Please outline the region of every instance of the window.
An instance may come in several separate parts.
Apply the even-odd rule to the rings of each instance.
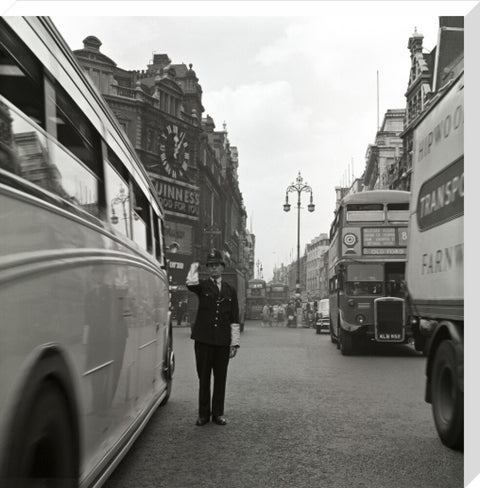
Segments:
[[[154,254],[157,260],[161,262],[162,261],[161,242],[160,230],[159,221],[158,217],[154,214],[153,217],[153,246]]]
[[[6,131],[2,131],[4,135],[0,141],[0,168],[8,171],[43,189],[58,195],[70,203],[98,217],[99,215],[98,181],[95,175],[36,125],[6,103],[2,103],[0,98],[0,106],[4,114],[8,114],[9,126],[8,137]],[[25,185],[22,190],[30,192],[34,191],[31,186]]]
[[[130,201],[130,196],[129,187],[126,179],[122,178],[110,160],[106,167],[106,192],[108,207],[108,220],[114,227],[114,228],[127,237],[131,237],[131,224]],[[111,154],[108,155],[110,159]]]
[[[398,221],[407,222],[409,219],[409,203],[396,203],[394,204],[387,204],[387,220],[391,222],[394,221]]]
[[[346,218],[347,222],[374,221],[384,221],[385,217],[383,208],[383,204],[348,204],[347,207]]]
[[[44,94],[41,65],[28,49],[10,30],[7,26],[3,25],[0,31],[0,93],[23,113],[43,128],[45,128],[44,119]]]
[[[150,216],[150,205],[147,199],[136,183],[132,181],[133,193],[133,200],[132,204],[133,218],[133,240],[143,249],[153,254],[151,229]]]
[[[347,281],[383,281],[383,265],[379,264],[350,264],[347,269]]]
[[[47,131],[63,145],[67,149],[88,167],[96,174],[101,176],[100,139],[95,129],[66,92],[56,82],[53,86],[48,82],[46,83],[47,101],[46,99],[48,117],[47,124]],[[53,107],[48,105],[54,103]]]

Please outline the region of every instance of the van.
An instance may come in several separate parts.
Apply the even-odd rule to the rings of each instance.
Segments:
[[[329,299],[323,299],[318,302],[318,307],[316,317],[316,334],[320,334],[323,329],[329,332],[330,321],[329,308]]]

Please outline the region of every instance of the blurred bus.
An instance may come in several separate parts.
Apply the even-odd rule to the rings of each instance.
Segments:
[[[285,305],[289,302],[290,298],[289,293],[289,286],[282,283],[271,283],[267,285],[267,301],[269,305],[281,305],[279,304]]]
[[[407,322],[406,302],[405,271],[410,192],[390,190],[378,190],[361,192],[345,196],[336,211],[330,233],[329,266],[330,330],[332,340],[345,356],[352,354],[362,342],[371,340],[381,343],[404,343],[412,336],[411,326]]]
[[[84,74],[59,32],[48,18],[3,17],[0,21],[0,210],[2,233],[0,240],[0,299],[2,314],[0,329],[0,487],[13,488],[29,486],[100,487],[133,443],[157,407],[168,400],[171,390],[174,361],[168,306],[169,299],[163,240],[163,210],[149,179],[134,151],[105,102]]]
[[[247,284],[246,307],[246,319],[251,320],[258,320],[262,319],[262,311],[264,307],[267,302],[266,295],[266,282],[262,279],[250,279]]]

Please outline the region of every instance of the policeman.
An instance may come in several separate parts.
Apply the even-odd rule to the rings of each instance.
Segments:
[[[206,263],[209,273],[209,279],[199,280],[198,272],[199,262],[192,263],[186,280],[187,288],[198,296],[199,303],[197,316],[192,328],[191,338],[195,341],[194,346],[197,372],[199,380],[199,400],[197,425],[202,426],[209,422],[211,416],[214,423],[225,426],[227,422],[224,416],[224,405],[227,371],[229,359],[235,357],[239,344],[240,335],[238,302],[236,290],[222,279],[225,263],[221,252],[213,248],[208,254]],[[210,399],[210,387],[212,370],[214,379],[213,394]]]

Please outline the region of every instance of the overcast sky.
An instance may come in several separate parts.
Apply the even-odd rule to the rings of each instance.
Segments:
[[[155,53],[167,53],[173,63],[192,63],[203,90],[204,117],[209,114],[214,120],[219,131],[226,122],[230,143],[239,150],[239,181],[248,215],[248,225],[257,237],[256,258],[262,262],[265,279],[272,278],[273,267],[296,259],[297,231],[297,212],[294,205],[289,213],[282,212],[286,187],[293,183],[299,172],[313,190],[315,212],[307,213],[308,194],[302,194],[301,226],[301,253],[306,244],[321,233],[328,233],[335,205],[335,187],[363,174],[367,146],[374,142],[377,128],[377,108],[381,123],[387,109],[404,107],[410,64],[408,40],[415,29],[424,35],[424,47],[430,51],[437,43],[438,17],[444,15],[466,15],[478,2],[447,1],[365,2],[134,2],[115,2],[115,18],[111,10],[112,2],[15,2],[6,13],[10,15],[23,14],[28,3],[28,13],[50,15],[72,49],[82,49],[84,38],[93,34],[102,41],[101,51],[124,69],[145,69]],[[377,106],[377,70],[379,74],[379,106]],[[290,194],[290,203],[296,203],[296,194]],[[94,10],[96,16],[85,16]]]

